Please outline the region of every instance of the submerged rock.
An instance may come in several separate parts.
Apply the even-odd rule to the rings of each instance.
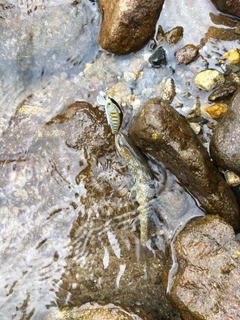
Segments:
[[[218,71],[213,69],[207,69],[209,70],[205,70],[197,74],[197,75],[195,78],[194,82],[206,91],[210,91],[210,90],[214,89],[224,83],[225,79],[223,75]]]
[[[219,10],[225,13],[231,14],[240,17],[240,5],[239,0],[212,0],[212,1],[217,8]]]
[[[152,66],[156,68],[163,67],[167,64],[166,54],[164,49],[163,47],[159,47],[149,58],[149,62],[150,62]]]
[[[157,95],[158,96],[162,98],[164,100],[170,103],[172,102],[176,94],[176,90],[174,80],[171,78],[164,78],[161,82],[161,83],[156,86],[155,87]]]
[[[142,48],[153,36],[155,31],[155,27],[161,11],[164,0],[154,0],[150,2],[147,2],[139,0],[118,0],[113,2],[106,0],[99,0],[99,6],[100,10],[103,14],[103,19],[99,37],[99,42],[102,48],[114,54],[121,55],[136,51]]]
[[[237,89],[237,84],[236,84],[233,82],[229,82],[225,81],[227,82],[225,83],[219,87],[210,94],[208,98],[209,101],[214,101],[228,97],[234,93]]]
[[[183,32],[184,30],[182,26],[177,26],[164,34],[165,40],[167,41],[168,45],[173,45],[179,42],[183,37]]]
[[[219,214],[238,231],[240,225],[239,212],[239,207],[233,194],[210,159],[206,150],[202,145],[185,119],[166,102],[161,99],[150,99],[144,105],[138,114],[132,121],[130,125],[129,132],[131,137],[139,148],[144,152],[149,154],[165,165],[179,180],[182,185],[189,190],[192,195],[196,197],[207,213]]]
[[[198,47],[195,47],[197,46],[191,44],[187,44],[187,45],[180,49],[175,53],[176,60],[181,64],[188,64],[196,59],[196,58],[198,54]]]
[[[118,319],[127,320],[153,320],[153,318],[142,311],[138,308],[133,309],[127,308],[129,307],[124,308],[118,305],[110,304],[101,304],[90,302],[92,303],[87,303],[79,307],[66,307],[58,311],[53,312],[44,318],[43,320],[81,320],[79,319],[88,320],[120,320]]]
[[[0,312],[0,319],[10,319],[16,310],[15,305],[23,306],[27,299],[29,310],[19,310],[16,317],[24,319],[33,317],[39,319],[57,308],[55,303],[49,306],[49,301],[57,301],[58,307],[80,305],[90,301],[106,301],[110,303],[119,303],[130,306],[139,303],[146,312],[154,317],[164,318],[164,315],[176,313],[166,299],[160,279],[165,257],[159,249],[155,256],[146,248],[139,259],[141,249],[138,236],[137,210],[138,205],[133,197],[129,197],[134,183],[133,178],[116,153],[114,139],[103,111],[83,101],[68,105],[73,98],[67,100],[63,98],[67,91],[72,92],[65,80],[61,85],[58,80],[55,86],[48,85],[30,94],[16,110],[9,125],[1,136],[0,153],[0,203],[1,235],[3,239],[0,247],[1,261],[1,273],[9,276],[0,278],[3,305]],[[15,299],[14,307],[7,303],[8,299]]]
[[[240,133],[240,90],[239,88],[233,97],[230,107],[225,115],[224,115],[215,128],[213,136],[210,145],[210,151],[211,155],[218,165],[224,169],[227,169],[232,171],[239,175],[240,175],[240,145],[239,141]]]
[[[163,275],[163,283],[166,289],[169,285],[169,279],[173,285],[169,290],[169,299],[180,312],[183,318],[187,320],[220,320],[239,319],[240,315],[240,301],[239,297],[240,279],[240,243],[237,239],[232,228],[218,216],[208,215],[207,216],[191,220],[178,235],[173,245],[176,257],[177,268],[176,273],[171,280],[169,277],[169,271],[172,266],[172,260],[170,257],[167,263]]]

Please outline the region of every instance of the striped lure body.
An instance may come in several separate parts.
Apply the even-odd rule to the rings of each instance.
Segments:
[[[115,100],[109,97],[108,98],[106,101],[102,96],[98,96],[97,99],[98,103],[105,106],[105,109],[108,123],[110,127],[113,134],[115,134],[118,132],[122,122],[122,112],[119,105],[118,104]]]

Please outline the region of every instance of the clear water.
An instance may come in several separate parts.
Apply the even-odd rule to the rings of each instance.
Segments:
[[[123,87],[117,87],[116,94],[122,103],[126,120],[139,110],[137,106],[156,94],[156,86],[163,77],[173,76],[176,82],[178,98],[184,102],[183,113],[194,107],[195,99],[192,94],[187,99],[182,94],[190,88],[186,85],[193,77],[194,71],[190,68],[200,68],[198,64],[186,67],[176,65],[173,58],[175,49],[187,43],[198,44],[212,22],[209,17],[209,11],[217,12],[208,0],[201,3],[201,13],[192,1],[166,1],[159,22],[166,30],[181,24],[185,30],[184,40],[173,48],[167,48],[169,64],[166,69],[149,69],[148,58],[152,52],[147,46],[137,53],[122,57],[115,57],[100,50],[97,40],[101,17],[94,1],[22,1],[18,0],[14,2],[3,1],[0,7],[0,258],[0,319],[40,319],[58,306],[87,302],[89,286],[82,288],[80,283],[93,282],[100,298],[106,277],[97,275],[112,272],[112,260],[118,264],[112,279],[117,288],[121,287],[122,280],[129,269],[128,261],[142,258],[138,237],[137,204],[134,200],[132,189],[134,181],[113,148],[105,154],[104,141],[101,156],[92,162],[90,146],[76,148],[78,121],[58,126],[47,124],[70,104],[77,100],[87,101],[96,106],[96,97],[99,93],[121,83]],[[165,244],[187,220],[202,214],[195,201],[179,185],[174,177],[162,167],[152,161],[151,165],[156,177],[156,187],[159,191],[158,206],[161,217],[155,216],[155,223],[160,235],[156,247],[164,252]],[[136,81],[124,81],[124,72],[143,72]],[[224,52],[234,47],[236,43],[226,41],[217,47]],[[77,300],[74,294],[77,288],[85,296]],[[135,105],[131,100],[131,89],[135,94]],[[155,249],[148,247],[152,257],[156,254]],[[171,74],[169,66],[176,69],[175,76]],[[212,48],[211,43],[205,48],[207,53]],[[140,298],[136,296],[136,303],[141,304]],[[191,93],[197,92],[197,88],[193,87]]]

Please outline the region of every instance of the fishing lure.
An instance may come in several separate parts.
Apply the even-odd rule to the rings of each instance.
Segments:
[[[110,127],[113,134],[115,134],[118,132],[122,122],[122,118],[123,116],[121,109],[117,102],[113,99],[109,97],[106,99],[104,99],[104,97],[100,95],[98,96],[97,97],[97,101],[99,104],[104,106],[105,108],[107,119],[107,121]]]

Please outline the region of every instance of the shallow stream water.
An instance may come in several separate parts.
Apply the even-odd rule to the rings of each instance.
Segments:
[[[146,100],[157,95],[156,87],[164,77],[174,77],[180,112],[185,114],[196,105],[196,96],[200,96],[203,102],[208,98],[192,84],[194,73],[204,67],[198,62],[187,66],[177,66],[173,53],[187,43],[199,44],[210,26],[215,26],[208,13],[219,14],[211,2],[206,0],[202,1],[200,12],[194,1],[180,1],[166,0],[159,21],[165,32],[178,25],[184,26],[184,39],[172,48],[164,43],[169,63],[165,69],[152,69],[147,60],[153,52],[148,45],[137,53],[121,57],[117,57],[100,50],[97,40],[101,19],[96,2],[87,0],[73,1],[3,1],[0,5],[0,258],[0,316],[1,320],[40,319],[60,306],[88,302],[89,297],[103,299],[108,296],[106,274],[111,273],[115,288],[121,288],[121,281],[130,288],[137,305],[142,305],[141,293],[137,292],[137,285],[130,275],[131,266],[126,261],[144,261],[143,273],[146,281],[148,272],[147,257],[154,258],[156,249],[165,252],[165,240],[169,240],[191,217],[203,214],[193,198],[181,187],[170,173],[152,161],[151,165],[156,178],[156,187],[159,191],[159,209],[161,213],[161,224],[156,217],[155,222],[162,236],[154,249],[150,247],[142,256],[138,237],[137,204],[131,191],[135,182],[115,151],[113,138],[108,136],[108,142],[98,146],[86,145],[83,137],[79,137],[78,129],[83,123],[77,115],[67,122],[58,120],[57,116],[62,113],[68,105],[76,101],[87,101],[97,108],[96,97],[100,91],[106,91],[115,85],[115,94],[122,103],[126,121],[132,117]],[[210,39],[201,50],[203,59],[211,53],[210,62],[215,63],[217,56],[236,47],[236,42]],[[142,73],[138,79],[129,80],[125,77],[129,71]],[[95,154],[91,148],[97,148],[98,159],[93,159]]]

